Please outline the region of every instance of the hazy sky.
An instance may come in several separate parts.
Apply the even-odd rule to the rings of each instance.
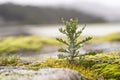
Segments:
[[[119,19],[120,21],[120,0],[0,0],[1,5],[3,3],[9,2],[25,5],[29,5],[44,6],[56,6],[60,7],[58,6],[62,7],[61,6],[63,7],[76,9],[82,11],[83,11],[92,15],[96,15],[97,16],[102,17],[107,20],[114,21]]]
[[[108,7],[118,7],[119,6],[120,8],[120,0],[0,0],[0,3],[11,2],[21,4],[28,4],[32,5],[30,4],[35,5],[39,5],[44,6],[49,5],[47,6],[52,5],[69,5],[70,4],[71,5],[73,3],[79,3],[84,2],[91,3],[95,3]]]

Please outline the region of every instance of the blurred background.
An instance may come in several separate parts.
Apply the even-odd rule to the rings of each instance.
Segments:
[[[80,26],[84,26],[85,23],[88,26],[83,34],[84,35],[101,36],[114,32],[120,32],[120,1],[118,0],[0,0],[0,37],[14,36],[21,35],[37,35],[41,36],[54,37],[61,36],[61,34],[59,34],[58,27],[62,27],[61,18],[65,18],[63,19],[68,20],[71,18],[78,18]]]
[[[0,49],[0,53],[16,53],[25,56],[30,56],[35,54],[35,52],[31,52],[34,50],[38,50],[41,51],[36,53],[43,53],[44,54],[39,56],[45,57],[49,56],[47,57],[53,56],[59,54],[57,50],[58,48],[59,43],[57,42],[55,38],[58,37],[63,37],[64,35],[60,33],[58,29],[61,27],[64,27],[63,22],[62,24],[61,18],[65,18],[63,19],[68,20],[71,18],[78,18],[79,22],[77,23],[79,23],[78,27],[81,28],[86,25],[86,27],[82,34],[82,36],[92,36],[93,38],[91,41],[91,43],[81,49],[80,48],[80,53],[85,53],[89,51],[98,52],[96,53],[105,52],[109,52],[120,51],[120,1],[118,0],[0,0]],[[25,51],[27,50],[28,52]]]

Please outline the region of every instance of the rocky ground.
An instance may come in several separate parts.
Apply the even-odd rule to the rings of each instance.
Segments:
[[[80,54],[84,54],[88,52],[104,53],[113,52],[120,52],[120,42],[106,42],[108,43],[103,42],[101,43],[93,43],[87,44],[79,49],[80,53]],[[62,54],[58,52],[58,48],[62,47],[60,46],[44,46],[41,50],[37,52],[31,51],[25,51],[27,52],[24,51],[16,53],[21,56],[21,57],[25,59],[26,58],[31,58],[29,57],[34,58],[50,58],[51,57],[52,58],[57,57],[58,54]]]
[[[69,69],[59,68],[47,68],[41,69],[37,71],[29,70],[23,67],[0,67],[0,80],[81,80],[81,75],[77,72]]]
[[[81,80],[81,75],[77,72],[72,70],[60,68],[47,68],[41,69],[36,71],[30,70],[24,67],[10,67],[0,66],[0,80]],[[86,45],[80,49],[81,53],[85,53],[86,52],[91,51],[99,53],[104,52],[111,52],[120,51],[120,43],[115,42],[113,43],[100,43],[88,44]],[[49,47],[45,47],[40,51],[42,52],[38,52],[37,51],[36,56],[34,52],[29,53],[30,52],[25,52],[30,54],[26,55],[25,53],[25,55],[23,54],[21,58],[24,62],[28,62],[27,61],[32,63],[33,61],[34,59],[39,58],[55,57],[57,57],[57,54],[59,54],[57,51],[58,47],[53,46],[55,47],[47,46]],[[34,53],[34,56],[30,56],[33,54]],[[21,52],[20,54],[22,54]],[[46,54],[43,54],[44,53]],[[30,57],[32,58],[29,58]],[[33,60],[32,59],[33,57]],[[32,60],[29,60],[30,59]]]

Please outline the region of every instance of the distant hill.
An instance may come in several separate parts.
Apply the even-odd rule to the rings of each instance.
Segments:
[[[104,22],[106,21],[98,17],[92,16],[86,13],[85,13],[70,9],[68,10],[69,9],[60,8],[46,7],[42,7],[26,6],[17,5],[9,3],[7,4],[1,4],[0,7],[0,17],[5,21],[9,23],[10,22],[16,22],[20,24],[56,24],[61,23],[61,18],[69,19],[70,18],[77,18],[79,19],[79,23],[85,23],[100,22]]]

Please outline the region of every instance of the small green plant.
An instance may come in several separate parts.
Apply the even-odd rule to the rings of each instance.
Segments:
[[[78,19],[73,20],[73,19],[68,20],[70,21],[66,21],[62,19],[63,24],[66,26],[65,29],[61,28],[59,30],[61,33],[66,35],[68,40],[69,41],[66,41],[60,38],[56,38],[58,41],[66,45],[67,47],[67,49],[60,48],[58,51],[60,52],[67,53],[69,54],[67,56],[63,55],[59,55],[60,57],[64,56],[62,57],[67,58],[67,60],[71,63],[75,62],[75,58],[79,56],[79,48],[83,46],[83,44],[92,39],[92,37],[87,37],[81,41],[78,41],[78,39],[80,35],[85,28],[84,26],[81,30],[78,30],[77,23],[78,25]]]

